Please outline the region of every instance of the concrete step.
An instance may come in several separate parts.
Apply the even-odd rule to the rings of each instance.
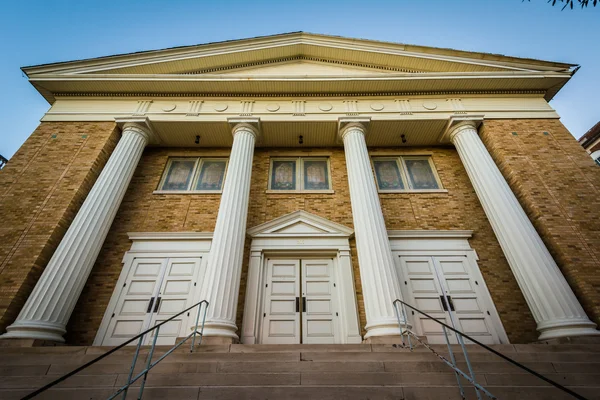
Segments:
[[[357,400],[457,400],[461,399],[458,388],[440,385],[428,386],[351,386],[293,386],[250,386],[222,387],[218,386],[206,387],[197,386],[181,387],[149,387],[144,390],[144,400],[172,399],[185,400],[197,399],[202,400],[294,400],[308,399],[315,400],[336,400],[340,399]],[[514,388],[489,386],[489,391],[500,399],[557,400],[570,400],[572,397],[551,387],[522,387]],[[35,398],[42,400],[79,400],[83,398],[80,389],[53,389]],[[110,389],[96,388],[85,391],[85,399],[92,400],[103,400],[115,392]],[[18,400],[30,392],[25,390],[0,390],[0,397],[4,400]],[[591,400],[600,399],[600,394],[596,388],[588,388],[574,387],[573,390]],[[468,400],[475,399],[474,391],[470,388],[466,388],[466,396]],[[131,389],[126,399],[137,399],[137,391]]]

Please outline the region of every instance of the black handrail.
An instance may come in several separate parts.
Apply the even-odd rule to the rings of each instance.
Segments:
[[[404,305],[434,321],[459,335],[466,338],[474,343],[514,365],[539,378],[578,399],[583,400],[589,400],[582,396],[560,384],[550,379],[514,360],[493,349],[488,346],[444,323],[424,312],[397,298],[393,303],[399,302]]]
[[[203,300],[195,304],[164,321],[154,326],[139,334],[120,345],[99,356],[85,364],[62,376],[22,398],[21,400],[28,400],[47,390],[52,387],[74,375],[101,360],[152,331],[168,322],[186,312],[204,303],[205,303],[207,308],[209,304],[208,300]],[[200,312],[200,307],[197,311]]]

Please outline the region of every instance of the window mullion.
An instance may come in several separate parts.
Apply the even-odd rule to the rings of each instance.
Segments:
[[[201,168],[202,158],[196,158],[196,161],[192,175],[192,179],[190,180],[190,184],[187,190],[189,191],[193,191],[197,185]]]
[[[398,156],[397,161],[399,164],[399,168],[401,172],[401,179],[403,179],[407,190],[412,190],[413,188],[412,183],[410,179],[410,177],[408,173],[408,169],[405,162],[404,157],[399,157]]]
[[[304,170],[303,159],[302,157],[298,157],[296,161],[296,167],[297,171],[296,178],[298,182],[298,185],[297,190],[300,191],[304,191]]]

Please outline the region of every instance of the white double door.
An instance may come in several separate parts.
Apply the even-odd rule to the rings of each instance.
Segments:
[[[444,323],[464,333],[485,344],[507,343],[506,337],[488,291],[479,272],[475,270],[477,264],[466,256],[418,256],[396,255],[396,267],[404,301]],[[446,343],[441,325],[406,307],[408,318],[417,334],[427,337],[429,343],[436,344]],[[448,331],[451,342],[457,343],[456,335]],[[444,293],[449,304],[443,301]]]
[[[327,344],[340,343],[339,336],[339,314],[335,279],[332,259],[266,259],[266,281],[264,292],[262,339],[262,344]]]
[[[118,345],[193,305],[195,291],[200,288],[201,266],[201,257],[186,258],[182,257],[159,258],[151,257],[134,258],[124,267],[123,274],[113,294],[112,307],[107,310],[109,321],[102,340],[102,345],[109,346]],[[157,344],[169,345],[174,344],[177,337],[186,336],[191,332],[191,323],[190,316],[195,318],[196,310],[191,310],[161,326],[157,340]],[[150,343],[154,335],[146,335],[146,343]]]

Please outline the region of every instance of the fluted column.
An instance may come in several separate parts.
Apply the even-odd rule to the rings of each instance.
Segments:
[[[399,335],[398,324],[393,306],[393,301],[401,296],[398,281],[385,224],[377,191],[365,140],[366,128],[362,123],[350,121],[341,128],[339,134],[343,141],[346,161],[354,226],[366,316],[367,321],[365,338],[377,336]]]
[[[252,124],[243,122],[234,124],[233,131],[234,138],[211,247],[204,280],[201,291],[201,298],[209,301],[204,332],[204,336],[215,336],[237,340],[236,314],[242,267],[242,260],[244,247],[249,198],[252,163],[255,143],[258,135],[258,129]]]
[[[116,147],[45,269],[35,287],[14,323],[7,328],[7,333],[0,338],[17,338],[50,340],[58,342],[64,342],[63,336],[66,332],[66,325],[90,273],[146,145],[150,138],[150,132],[145,126],[134,124],[125,124],[122,131],[122,136]]]
[[[501,246],[519,286],[536,321],[540,340],[562,337],[600,334],[595,328],[595,324],[590,321],[546,247],[479,137],[474,122],[464,121],[453,127],[449,134],[449,138],[455,146],[481,203]]]

